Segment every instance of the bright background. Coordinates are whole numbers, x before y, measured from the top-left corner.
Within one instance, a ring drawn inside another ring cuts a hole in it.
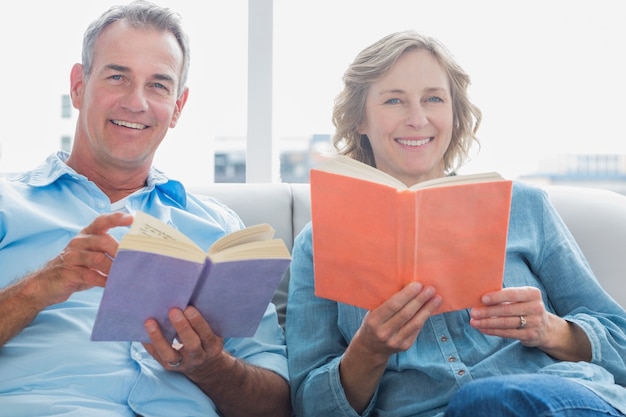
[[[433,1],[409,0],[274,0],[274,132],[277,137],[332,133],[331,115],[333,98],[341,88],[341,76],[351,60],[362,49],[393,30],[414,29],[442,40],[472,77],[471,97],[482,108],[484,119],[479,134],[483,148],[464,171],[497,170],[509,178],[533,172],[553,155],[589,153],[626,154],[623,126],[626,91],[624,2],[620,0],[528,0],[523,2],[447,0]],[[3,23],[0,27],[2,99],[0,113],[3,128],[0,134],[0,173],[33,167],[58,148],[61,134],[73,134],[74,120],[61,120],[61,95],[68,93],[70,66],[80,60],[82,35],[88,23],[116,1],[104,0],[37,0],[30,2],[15,1],[3,6]],[[195,0],[156,0],[181,13],[192,42],[192,62],[189,82],[190,97],[178,126],[171,132],[157,156],[156,164],[172,176],[193,184],[211,177],[213,141],[216,136],[244,136],[246,132],[247,45],[248,1],[240,0],[199,2]]]

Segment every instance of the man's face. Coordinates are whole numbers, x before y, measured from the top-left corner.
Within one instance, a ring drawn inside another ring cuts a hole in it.
[[[96,41],[92,70],[87,79],[82,78],[81,71],[72,71],[72,95],[74,106],[80,111],[76,137],[78,153],[89,152],[90,158],[104,167],[127,169],[150,166],[155,152],[169,129],[175,126],[186,99],[186,90],[179,98],[177,90],[182,69],[183,56],[182,51],[174,36],[169,32],[160,32],[153,29],[134,28],[124,21],[118,21],[106,28]]]

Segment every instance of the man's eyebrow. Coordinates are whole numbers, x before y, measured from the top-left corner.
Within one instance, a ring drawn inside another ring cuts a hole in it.
[[[112,70],[127,73],[125,72],[130,72],[130,68],[128,67],[116,64],[108,64],[103,68]]]
[[[126,66],[115,64],[108,64],[103,68],[115,71],[125,73],[130,73],[131,69]],[[173,77],[167,74],[158,73],[153,75],[153,78],[156,80],[165,82],[174,83],[175,81]]]
[[[167,82],[174,83],[174,79],[170,75],[164,74],[160,74],[158,73],[153,75],[154,79],[161,81],[165,81]]]

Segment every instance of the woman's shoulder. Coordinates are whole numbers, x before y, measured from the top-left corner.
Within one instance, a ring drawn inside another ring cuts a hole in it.
[[[302,229],[296,236],[294,242],[297,244],[302,244],[306,242],[310,242],[312,239],[312,221],[309,221],[304,225]]]
[[[548,201],[548,194],[544,189],[537,185],[532,184],[519,180],[513,180],[512,195],[512,200],[524,200],[528,202],[533,202],[540,203]]]
[[[537,185],[533,184],[520,180],[513,180],[513,192],[518,194],[539,195],[545,195],[546,193],[544,189]]]

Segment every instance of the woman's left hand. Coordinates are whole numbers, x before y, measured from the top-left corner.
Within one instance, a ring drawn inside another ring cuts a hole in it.
[[[483,306],[471,309],[470,325],[485,334],[507,338],[517,339],[524,345],[530,347],[537,347],[556,359],[568,361],[590,361],[592,357],[591,345],[588,337],[584,331],[576,324],[547,311],[543,302],[541,291],[534,287],[512,287],[485,294],[482,298]]]
[[[507,338],[519,339],[525,346],[536,347],[549,344],[548,340],[551,335],[550,329],[554,319],[563,320],[546,311],[540,289],[533,287],[512,287],[489,293],[482,297],[483,306],[471,309],[471,316],[470,325],[485,334]]]

